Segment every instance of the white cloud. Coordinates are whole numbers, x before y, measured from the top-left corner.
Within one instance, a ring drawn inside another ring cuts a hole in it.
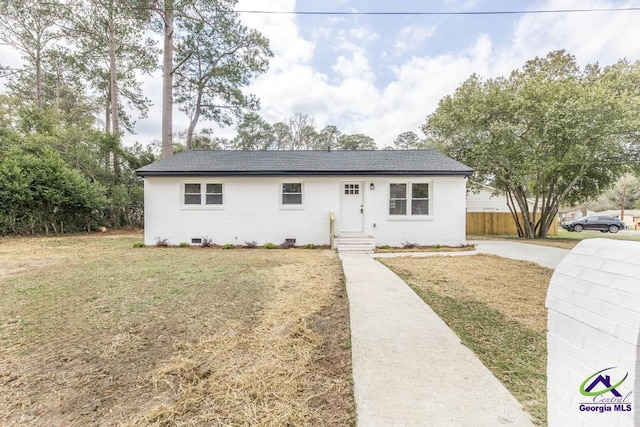
[[[259,31],[269,40],[271,48],[275,55],[270,64],[271,69],[277,71],[286,70],[291,63],[309,63],[313,56],[314,44],[306,40],[300,35],[295,15],[287,14],[244,14],[240,17],[246,25]],[[256,0],[240,0],[236,10],[291,11],[295,11],[295,0],[271,0],[267,2]]]
[[[526,51],[529,59],[537,55],[542,56],[552,50],[565,49],[576,57],[581,65],[598,61],[611,64],[621,57],[636,58],[640,55],[640,44],[635,42],[640,39],[640,25],[638,25],[639,12],[588,12],[590,13],[534,14],[524,16],[518,23],[514,32],[512,51],[520,56]],[[592,0],[548,0],[536,5],[536,9],[592,9],[618,7],[636,7],[638,2],[624,2],[614,4],[610,1]]]
[[[412,26],[403,27],[397,35],[395,40],[394,47],[398,53],[404,53],[404,52],[417,49],[423,46],[424,42],[436,32],[437,26],[424,27]]]
[[[378,33],[373,32],[366,28],[362,27],[357,27],[355,28],[338,30],[336,34],[336,44],[334,47],[336,50],[350,52],[363,52],[368,44],[378,39],[379,37]]]
[[[350,58],[343,56],[338,57],[336,62],[332,67],[333,70],[340,74],[341,78],[352,79],[360,79],[364,81],[371,82],[375,81],[375,76],[371,68],[368,60],[365,56],[363,52],[354,52]]]
[[[429,113],[435,110],[440,99],[451,93],[474,72],[482,74],[491,67],[490,55],[492,51],[492,43],[487,35],[479,37],[475,44],[458,54],[445,54],[432,57],[425,56],[419,57],[415,56],[394,69],[394,80],[384,89],[375,115],[362,119],[355,124],[357,128],[368,129],[368,134],[375,138],[379,147],[391,145],[398,134],[410,130],[420,134],[420,128]]]

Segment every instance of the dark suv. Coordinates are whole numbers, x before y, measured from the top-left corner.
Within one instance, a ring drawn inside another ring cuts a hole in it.
[[[584,230],[597,230],[605,233],[607,232],[616,233],[621,229],[625,229],[625,223],[619,219],[609,216],[588,216],[569,222],[563,223],[562,226],[565,230],[576,232],[580,232]]]

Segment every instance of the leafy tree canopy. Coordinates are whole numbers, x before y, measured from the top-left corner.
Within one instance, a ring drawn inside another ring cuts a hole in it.
[[[506,194],[521,236],[532,237],[545,237],[560,205],[579,203],[596,197],[638,161],[640,118],[637,113],[640,102],[640,63],[619,62],[603,69],[596,64],[580,69],[574,57],[564,51],[555,51],[542,58],[536,57],[508,76],[485,80],[474,74],[451,95],[442,99],[436,111],[428,117],[423,129],[428,145],[476,169],[473,179],[477,183],[490,183]],[[516,215],[518,210],[527,214],[521,222]]]
[[[348,150],[375,150],[377,147],[373,138],[363,134],[342,134],[335,125],[328,125],[318,131],[312,118],[306,114],[296,112],[290,119],[271,124],[254,111],[244,115],[236,128],[237,135],[229,142],[217,137],[216,143],[202,148],[211,149],[221,149],[228,148],[242,150],[325,150],[329,149]]]
[[[606,190],[596,199],[588,202],[585,206],[589,209],[596,212],[607,210],[620,210],[624,205],[624,209],[633,209],[640,205],[640,178],[631,174],[627,174],[620,179],[610,188]]]
[[[407,131],[402,133],[398,135],[394,141],[395,149],[401,150],[405,150],[416,149],[424,148],[424,142],[420,140],[417,134],[411,131]]]

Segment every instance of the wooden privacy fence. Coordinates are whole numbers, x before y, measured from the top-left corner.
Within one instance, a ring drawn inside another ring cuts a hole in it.
[[[517,235],[517,229],[511,213],[506,212],[466,212],[466,234],[481,235],[485,234],[494,235]],[[549,230],[548,235],[558,235],[558,221],[556,217]],[[523,214],[518,214],[521,219]]]

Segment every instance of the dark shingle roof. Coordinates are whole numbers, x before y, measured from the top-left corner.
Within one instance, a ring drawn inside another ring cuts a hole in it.
[[[296,175],[301,176],[346,175],[435,175],[468,176],[472,173],[472,169],[465,165],[431,150],[427,150],[321,151],[201,151],[194,150],[180,153],[165,159],[160,160],[135,171],[140,176],[203,176],[207,175],[224,176],[277,176]]]

